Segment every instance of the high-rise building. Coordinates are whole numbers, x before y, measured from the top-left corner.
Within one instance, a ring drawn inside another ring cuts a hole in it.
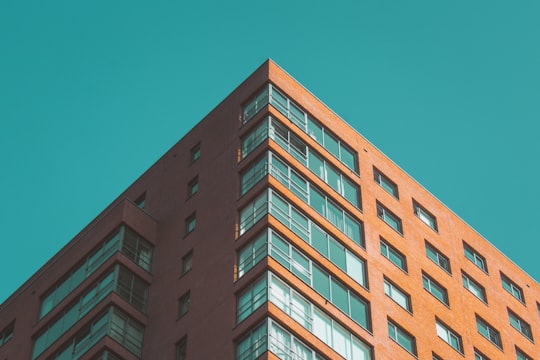
[[[268,60],[0,306],[0,360],[127,359],[163,360],[346,359],[485,359],[540,359],[540,286],[273,62]]]

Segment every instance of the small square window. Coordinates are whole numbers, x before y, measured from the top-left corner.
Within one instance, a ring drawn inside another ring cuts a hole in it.
[[[380,238],[380,251],[382,255],[399,268],[405,272],[407,272],[407,264],[405,255],[404,255],[391,245],[384,240],[385,239]]]
[[[178,301],[178,318],[180,318],[184,316],[189,311],[190,297],[190,293],[189,291],[183,295],[182,296]]]
[[[479,253],[469,245],[467,243],[463,242],[464,250],[464,256],[479,268],[483,270],[484,272],[488,273],[487,263],[485,258]]]
[[[188,217],[185,221],[185,234],[188,234],[192,232],[196,227],[196,214],[194,213]]]
[[[199,185],[198,182],[198,177],[194,177],[188,184],[188,197],[190,197],[194,195],[194,194],[198,192]]]
[[[184,274],[191,270],[192,267],[193,251],[191,251],[184,256],[183,255],[182,262],[182,274]]]
[[[509,293],[521,302],[525,304],[525,301],[522,288],[520,287],[506,276],[502,273],[500,273],[501,277],[502,287]]]
[[[200,158],[201,152],[201,147],[200,143],[199,143],[191,149],[190,154],[190,161],[193,162],[194,162]]]
[[[373,168],[374,174],[374,178],[375,182],[381,186],[385,191],[392,195],[396,198],[399,199],[398,188],[396,184],[378,170],[379,169]]]
[[[449,258],[446,256],[432,245],[426,241],[425,243],[426,249],[426,256],[436,264],[443,269],[448,273],[451,274],[451,270]]]
[[[436,217],[415,201],[413,199],[413,210],[415,215],[424,223],[434,230],[434,231],[438,231],[437,222]]]
[[[479,333],[499,348],[502,349],[502,344],[500,334],[499,332],[484,320],[477,315],[476,317],[477,329]]]
[[[377,216],[382,220],[388,225],[396,231],[401,234],[403,234],[403,231],[401,219],[399,218],[380,203],[378,202],[376,203],[377,211]]]
[[[184,360],[186,359],[187,345],[187,337],[185,337],[179,341],[176,345],[176,360]]]
[[[135,201],[135,203],[139,208],[144,209],[145,207],[145,203],[146,193],[144,193],[138,197]]]
[[[474,350],[475,360],[491,360],[488,357],[478,350],[479,349],[474,348]]]
[[[449,302],[447,290],[441,285],[426,274],[422,272],[423,285],[424,289],[431,293],[433,296],[446,305],[449,305]]]

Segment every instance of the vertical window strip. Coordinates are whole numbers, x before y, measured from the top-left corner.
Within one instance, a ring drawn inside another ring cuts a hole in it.
[[[269,83],[257,96],[244,107],[243,116],[243,122],[244,124],[251,120],[256,113],[266,105],[270,103],[280,112],[303,131],[311,137],[341,162],[356,173],[358,173],[357,157],[357,153],[335,136],[325,127],[306,113],[296,104]]]
[[[295,291],[273,274],[269,272],[270,280],[269,300],[307,330],[309,331],[342,356],[348,359],[361,359],[372,360],[372,348],[355,336],[318,308]]]

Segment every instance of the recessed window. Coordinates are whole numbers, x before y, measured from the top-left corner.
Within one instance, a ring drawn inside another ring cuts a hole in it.
[[[378,170],[379,169],[373,168],[374,174],[374,179],[376,183],[380,185],[383,189],[395,197],[395,198],[399,198],[397,185],[387,177]]]
[[[512,311],[508,308],[508,314],[511,326],[515,328],[517,330],[524,336],[528,338],[529,340],[533,341],[533,337],[532,333],[531,326],[525,321]]]
[[[416,341],[414,337],[406,331],[397,325],[392,321],[388,318],[388,329],[389,337],[407,351],[412,354],[416,356],[417,354],[416,345]]]
[[[520,287],[506,276],[502,273],[501,274],[501,280],[503,288],[514,297],[520,301],[520,302],[525,303],[525,300],[523,294],[522,288]]]
[[[479,349],[474,348],[474,350],[475,360],[490,360],[489,357],[488,357],[478,350]]]
[[[182,274],[184,274],[191,270],[192,266],[192,264],[193,252],[191,251],[184,256],[183,255],[182,262]]]
[[[380,203],[378,201],[376,204],[378,217],[396,231],[401,234],[403,234],[402,223],[400,218],[399,218]]]
[[[438,231],[437,222],[436,217],[419,204],[415,201],[413,199],[413,210],[415,215],[423,222],[430,227],[435,231]]]
[[[180,318],[187,314],[189,310],[190,298],[190,293],[188,290],[188,292],[181,296],[178,301],[178,318]]]
[[[436,331],[439,338],[440,338],[461,354],[463,354],[463,350],[462,339],[460,335],[437,319],[436,322]]]
[[[449,305],[449,302],[447,290],[441,285],[434,280],[426,274],[422,272],[423,285],[424,289],[425,289],[429,292],[436,298],[444,304]]]
[[[187,345],[187,337],[185,337],[179,341],[176,345],[176,360],[184,360],[186,359]]]
[[[426,241],[425,243],[426,249],[426,256],[436,264],[443,269],[448,273],[451,274],[451,270],[449,258],[446,256],[432,245]]]
[[[516,353],[516,359],[519,360],[533,360],[532,357],[531,357],[525,353],[520,349],[517,347],[515,347]]]
[[[135,201],[135,203],[139,208],[144,209],[145,207],[145,203],[146,193],[144,193],[138,197]]]
[[[193,162],[194,162],[200,158],[201,152],[201,147],[200,143],[199,143],[190,150],[190,161]]]
[[[432,360],[443,360],[441,357],[436,354],[432,352]]]
[[[491,342],[499,348],[502,349],[502,344],[500,334],[499,332],[484,320],[477,315],[476,318],[477,329],[480,334]]]
[[[386,295],[388,296],[400,306],[411,313],[412,311],[410,296],[402,290],[389,280],[386,277],[384,280],[384,290]]]
[[[14,321],[11,323],[5,328],[0,332],[0,347],[2,346],[10,340],[13,336],[15,321]]]
[[[462,272],[462,281],[464,288],[465,288],[475,296],[479,299],[486,303],[487,303],[487,299],[486,294],[484,287],[479,284],[478,282],[473,279],[467,274],[464,272]]]
[[[399,268],[405,272],[407,272],[407,264],[405,255],[404,255],[391,245],[387,243],[384,239],[380,238],[380,250],[382,255]]]
[[[194,177],[188,184],[188,189],[187,193],[188,197],[190,197],[197,193],[199,188],[198,179],[198,177]]]
[[[189,234],[190,233],[196,228],[196,214],[194,213],[188,217],[185,221],[185,234]]]
[[[487,263],[485,258],[479,253],[470,246],[464,242],[463,241],[464,249],[464,253],[465,257],[473,263],[479,268],[483,270],[484,272],[488,273]]]

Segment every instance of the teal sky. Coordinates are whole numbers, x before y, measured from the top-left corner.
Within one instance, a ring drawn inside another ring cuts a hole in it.
[[[0,298],[2,302],[267,58],[273,59],[530,275],[539,280],[540,227],[540,140],[540,2],[536,0],[501,1],[497,0],[350,0],[338,2],[278,0],[274,1],[86,0],[1,0],[0,5],[0,187],[4,204],[1,208]]]

